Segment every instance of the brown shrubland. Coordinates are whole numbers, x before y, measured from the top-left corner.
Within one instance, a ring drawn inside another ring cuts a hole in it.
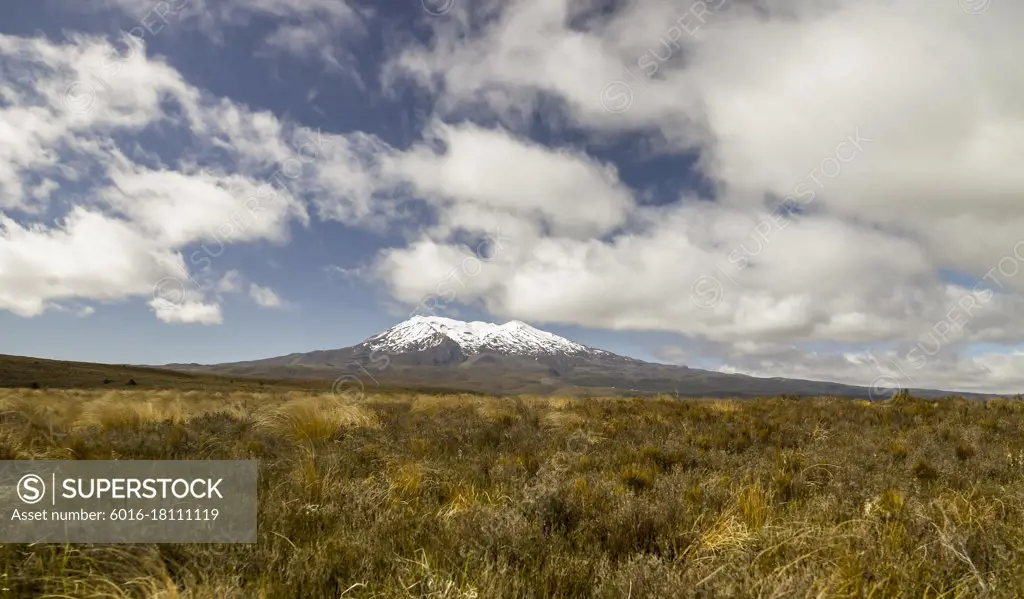
[[[259,542],[248,545],[0,545],[0,597],[320,598],[403,597],[457,598],[526,597],[1012,597],[1024,595],[1024,402],[908,399],[871,403],[827,398],[738,400],[503,398],[422,394],[339,397],[317,393],[139,390],[0,390],[0,459],[259,459]]]

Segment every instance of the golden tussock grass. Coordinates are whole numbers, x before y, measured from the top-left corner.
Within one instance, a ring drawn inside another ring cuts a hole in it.
[[[411,411],[417,413],[436,413],[452,409],[464,407],[468,405],[473,405],[472,400],[464,396],[447,394],[441,395],[419,394],[411,397]]]
[[[350,428],[377,428],[379,424],[375,412],[350,400],[339,399],[332,396],[300,396],[289,395],[282,404],[259,411],[254,414],[257,425],[269,431],[298,442],[318,443],[334,439]]]
[[[406,462],[395,464],[388,468],[386,476],[388,484],[388,497],[397,502],[419,499],[423,493],[427,474],[423,465],[415,462]]]
[[[544,413],[540,420],[542,426],[559,429],[571,429],[582,428],[587,420],[583,415],[577,413],[560,411],[553,411]]]
[[[705,407],[710,410],[716,412],[736,412],[740,410],[739,402],[728,400],[717,400],[710,400],[706,402]]]
[[[416,393],[358,397],[299,392],[215,392],[103,389],[88,391],[0,391],[0,459],[258,459],[260,467],[259,538],[253,545],[0,545],[0,585],[2,597],[224,598],[539,597],[918,597],[1024,597],[1024,403],[913,400],[872,403],[825,399],[764,398],[753,400],[522,398]]]

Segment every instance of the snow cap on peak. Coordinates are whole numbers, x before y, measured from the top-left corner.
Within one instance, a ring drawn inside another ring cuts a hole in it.
[[[454,341],[467,353],[477,353],[485,351],[514,355],[530,355],[579,354],[596,351],[556,335],[536,329],[519,320],[513,320],[501,325],[480,321],[466,322],[443,317],[415,315],[365,342],[371,349],[396,353],[422,350],[442,344],[447,340]]]

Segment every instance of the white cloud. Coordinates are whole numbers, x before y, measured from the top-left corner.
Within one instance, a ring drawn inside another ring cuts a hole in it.
[[[480,8],[456,6],[454,18],[438,21],[430,45],[404,49],[385,69],[389,84],[407,76],[435,95],[440,117],[458,121],[468,114],[496,117],[519,133],[535,118],[569,121],[602,142],[621,134],[645,134],[662,153],[699,150],[699,173],[714,183],[715,203],[699,202],[683,193],[675,204],[656,209],[630,205],[603,238],[518,225],[522,250],[511,265],[486,265],[481,275],[458,289],[458,302],[477,302],[500,317],[618,329],[669,331],[717,344],[808,342],[913,342],[948,317],[973,290],[947,282],[951,270],[1003,293],[972,308],[969,328],[950,346],[962,348],[977,341],[1014,343],[1024,340],[1021,320],[1024,250],[1024,178],[1011,162],[1024,151],[1024,90],[1011,57],[1024,53],[1024,43],[1012,25],[1024,16],[1024,7],[1003,4],[982,15],[966,15],[955,2],[937,5],[921,0],[853,2],[726,2],[698,19],[684,7],[660,3],[632,3],[612,15],[597,17],[593,5],[562,0],[519,0]],[[434,227],[408,248],[383,252],[376,267],[397,299],[412,303],[429,294],[464,255],[450,228]],[[470,189],[474,201],[445,205],[441,222],[498,222],[514,227],[512,216],[474,199],[485,195]],[[943,376],[935,369],[931,380],[977,386],[987,358],[972,358]],[[496,178],[497,184],[525,190],[548,181],[583,181],[582,173],[551,165],[557,176]],[[793,222],[763,209],[766,195],[804,205],[808,212]],[[538,172],[517,152],[505,152],[502,173]],[[442,164],[419,176],[439,188],[454,185],[440,173],[457,166]],[[589,195],[574,198],[577,224],[592,216]],[[1003,377],[987,384],[1011,386],[1015,379]],[[508,192],[516,206],[532,205]]]
[[[929,388],[956,391],[969,391],[999,394],[1015,394],[1024,391],[1024,376],[1021,369],[1024,364],[1024,351],[1013,349],[1001,351],[990,350],[972,354],[958,354],[947,351],[929,355],[937,346],[932,343],[907,350],[828,352],[818,352],[793,348],[774,348],[748,355],[733,355],[720,370],[730,373],[738,373],[764,377],[787,377],[837,382],[868,386],[878,398],[888,397],[894,390]]]
[[[258,306],[265,308],[272,308],[276,309],[285,307],[285,303],[272,288],[260,286],[252,283],[249,288],[249,296]]]
[[[222,324],[223,320],[221,309],[219,305],[200,302],[187,301],[179,305],[170,305],[158,298],[150,301],[149,305],[153,308],[155,314],[160,321],[170,324],[201,324],[205,325]]]
[[[112,186],[100,192],[103,200],[114,209],[128,217],[148,234],[174,247],[195,241],[233,243],[263,239],[283,241],[287,233],[287,224],[292,217],[306,219],[305,208],[283,193],[281,202],[259,202],[255,200],[259,181],[240,175],[220,175],[204,172],[155,171],[137,167],[127,171],[111,172]],[[247,204],[249,198],[255,199]]]
[[[1024,13],[1020,4],[993,7],[981,17],[965,14],[955,2],[938,5],[920,0],[852,2],[726,2],[697,21],[687,8],[654,3],[635,4],[584,29],[567,24],[586,5],[562,0],[511,1],[484,29],[461,30],[455,21],[438,23],[438,35],[430,48],[405,50],[390,66],[389,72],[436,84],[441,109],[457,114],[462,107],[486,105],[499,116],[552,109],[551,103],[539,105],[540,94],[551,94],[565,101],[567,117],[594,132],[644,132],[663,136],[677,148],[700,148],[704,173],[718,183],[722,201],[753,208],[767,191],[786,197],[857,127],[876,141],[819,194],[819,206],[842,216],[910,228],[926,239],[928,251],[943,255],[950,264],[977,273],[1018,240],[1006,231],[973,243],[986,227],[1006,223],[1008,231],[1024,217],[1024,204],[1015,200],[1024,190],[1024,177],[1011,161],[1024,150],[1024,92],[1013,59],[1024,47],[1013,25]],[[602,105],[601,90],[616,79],[631,87],[632,105],[621,114],[610,114]],[[972,240],[957,259],[949,257],[949,240],[932,232],[953,227]],[[673,55],[648,78],[652,55]],[[691,36],[680,25],[698,30]]]
[[[25,74],[0,82],[0,131],[9,142],[0,147],[0,294],[0,307],[23,316],[36,316],[63,299],[122,301],[135,297],[147,298],[157,317],[166,322],[220,323],[222,315],[207,271],[230,245],[261,240],[286,243],[289,222],[309,223],[305,205],[291,194],[308,188],[314,174],[295,159],[300,152],[304,161],[315,160],[314,132],[282,124],[270,113],[254,113],[227,100],[213,100],[184,81],[180,74],[162,62],[147,58],[144,51],[122,56],[104,39],[75,36],[65,43],[0,35],[0,63],[6,71]],[[184,152],[170,163],[155,159],[136,143],[130,156],[116,139],[135,136],[159,124],[165,136],[172,130],[188,143]],[[40,218],[60,205],[57,200],[73,203],[71,211],[54,223]],[[65,181],[85,190],[72,196],[60,192]],[[293,169],[268,181],[290,159]],[[23,182],[34,179],[42,182],[30,188]],[[17,221],[3,210],[21,213]]]
[[[308,164],[303,172],[304,176],[302,194],[322,220],[333,220],[382,231],[397,218],[397,202],[393,187],[395,183],[386,181],[381,172],[381,162],[396,150],[375,136],[357,132],[348,134],[322,134],[318,132],[306,140],[300,147],[300,153]]]
[[[5,69],[21,75],[0,81],[0,97],[8,102],[0,110],[0,133],[6,142],[0,147],[0,208],[19,208],[30,211],[37,210],[45,203],[57,182],[44,183],[41,191],[26,196],[21,176],[25,171],[36,169],[45,173],[62,174],[56,167],[62,153],[71,152],[94,157],[101,156],[109,149],[89,134],[109,135],[113,131],[134,132],[167,118],[159,98],[172,99],[182,105],[191,107],[197,100],[197,92],[186,85],[178,74],[162,62],[146,60],[139,52],[112,62],[111,57],[118,56],[112,45],[100,39],[74,36],[68,44],[58,46],[42,38],[23,38],[0,34],[0,59]],[[98,83],[92,74],[97,72],[105,81]]]
[[[346,268],[335,265],[329,265],[323,269],[327,273],[328,277],[336,277],[345,280],[358,280],[364,278],[367,274],[367,269],[363,267]]]
[[[470,125],[456,126],[434,123],[427,132],[427,141],[403,153],[395,153],[385,167],[385,172],[410,182],[418,194],[442,208],[442,218],[467,216],[466,208],[486,213],[509,214],[548,227],[553,235],[580,237],[599,236],[624,223],[633,202],[630,191],[619,180],[614,166],[602,164],[580,151],[569,149],[554,150],[513,136],[503,129],[492,130]],[[468,219],[455,218],[451,225],[476,229]],[[446,145],[446,151],[438,152],[431,148],[431,142]],[[580,210],[580,201],[586,202],[586,210]]]
[[[151,294],[155,280],[173,273],[170,267],[182,261],[166,248],[152,242],[125,222],[79,208],[68,218],[68,229],[25,228],[9,218],[0,222],[0,307],[22,316],[35,316],[41,314],[49,301],[73,299],[118,300]]]
[[[238,270],[230,270],[224,274],[218,283],[217,290],[221,293],[237,293],[242,291],[244,282],[244,277]]]

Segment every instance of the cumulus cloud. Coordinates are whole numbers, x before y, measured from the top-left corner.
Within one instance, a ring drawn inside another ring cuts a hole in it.
[[[156,316],[166,322],[220,323],[222,312],[215,296],[214,263],[230,245],[256,241],[286,242],[289,222],[309,223],[305,205],[295,197],[313,183],[314,171],[302,168],[315,157],[315,132],[281,124],[272,114],[252,112],[227,100],[211,98],[185,81],[179,73],[165,63],[148,57],[143,47],[127,55],[103,38],[73,36],[62,45],[43,38],[23,38],[0,35],[0,68],[15,75],[0,82],[0,128],[7,140],[0,152],[0,307],[23,316],[36,316],[58,301],[73,299],[118,301],[146,296]],[[137,143],[127,146],[118,139],[136,137],[158,126],[184,140],[184,151],[178,156],[155,156]],[[56,221],[43,218],[70,202],[70,210]],[[57,192],[66,184],[83,190],[73,196]]]
[[[439,208],[442,224],[479,231],[495,215],[508,215],[544,228],[553,235],[580,238],[600,236],[624,223],[633,204],[631,192],[619,180],[615,166],[602,164],[580,151],[565,148],[553,149],[518,138],[503,129],[487,129],[473,125],[451,126],[435,122],[426,132],[427,141],[403,152],[392,152],[384,169],[385,174],[411,184],[415,192]],[[443,152],[433,149],[439,145],[446,147]],[[586,202],[586,210],[580,210],[580,202]]]
[[[459,289],[460,296],[504,317],[617,329],[679,332],[728,358],[727,348],[744,344],[913,342],[959,314],[954,335],[943,344],[966,351],[973,342],[1021,342],[1020,308],[1024,180],[1011,162],[1024,150],[1024,91],[1011,58],[1024,50],[1013,24],[1024,15],[1021,6],[1000,6],[983,15],[968,15],[955,3],[901,2],[706,2],[693,7],[633,2],[611,13],[587,2],[522,0],[456,9],[456,18],[437,23],[429,43],[404,49],[386,67],[387,82],[410,80],[435,96],[440,119],[485,113],[525,138],[533,118],[563,119],[601,140],[640,133],[656,141],[650,146],[665,154],[699,153],[696,173],[714,183],[714,202],[699,202],[682,190],[677,202],[655,209],[626,204],[625,226],[599,239],[564,232],[525,227],[518,230],[529,247],[510,265],[486,265],[490,273]],[[458,263],[457,242],[447,229],[436,229],[404,250],[386,252],[378,266],[396,296],[408,302],[435,292],[435,277]],[[922,377],[940,384],[1004,390],[1019,382],[1005,373],[1010,354],[956,356],[956,368],[936,368]],[[457,203],[447,207],[447,218],[504,219],[508,216]],[[738,363],[742,371],[778,374],[780,365],[807,357],[779,353],[789,360]],[[566,217],[581,226],[594,216],[583,203]],[[511,152],[503,169],[512,172],[529,162]],[[463,162],[457,151],[448,151],[449,170]],[[558,178],[537,176],[529,185],[539,187]],[[994,378],[981,384],[981,371]]]
[[[58,230],[36,227],[26,228],[8,217],[0,222],[0,307],[22,316],[36,316],[42,313],[50,302],[70,299],[123,300],[133,296],[145,296],[151,293],[157,280],[172,273],[171,264],[181,265],[181,259],[169,249],[153,242],[123,221],[82,209],[78,209],[69,217],[67,228]]]
[[[704,173],[719,184],[720,201],[752,208],[762,202],[765,192],[787,197],[855,130],[875,140],[819,192],[818,207],[850,219],[869,219],[881,226],[906,227],[921,237],[926,248],[957,268],[980,274],[1018,240],[1009,232],[1024,215],[1024,205],[1015,200],[1024,188],[1024,177],[1011,161],[1024,150],[1024,93],[1012,58],[1022,47],[1013,25],[1024,13],[1020,5],[1000,6],[981,16],[968,15],[955,3],[937,5],[922,0],[810,2],[708,2],[700,8],[636,2],[606,18],[582,20],[593,3],[520,0],[510,3],[483,26],[466,29],[456,21],[438,24],[438,37],[427,47],[405,49],[392,63],[388,72],[426,84],[437,93],[441,108],[456,113],[467,106],[487,106],[495,115],[538,110],[544,93],[564,100],[565,116],[592,131],[641,132],[663,136],[674,150],[699,149]],[[632,102],[620,114],[601,91],[615,81]],[[946,231],[954,229],[975,242],[950,250]],[[998,227],[995,235],[981,235],[990,226]]]
[[[155,314],[160,321],[169,324],[201,324],[205,325],[222,324],[223,320],[222,312],[219,305],[192,301],[186,301],[177,305],[170,305],[160,297],[149,302]]]

